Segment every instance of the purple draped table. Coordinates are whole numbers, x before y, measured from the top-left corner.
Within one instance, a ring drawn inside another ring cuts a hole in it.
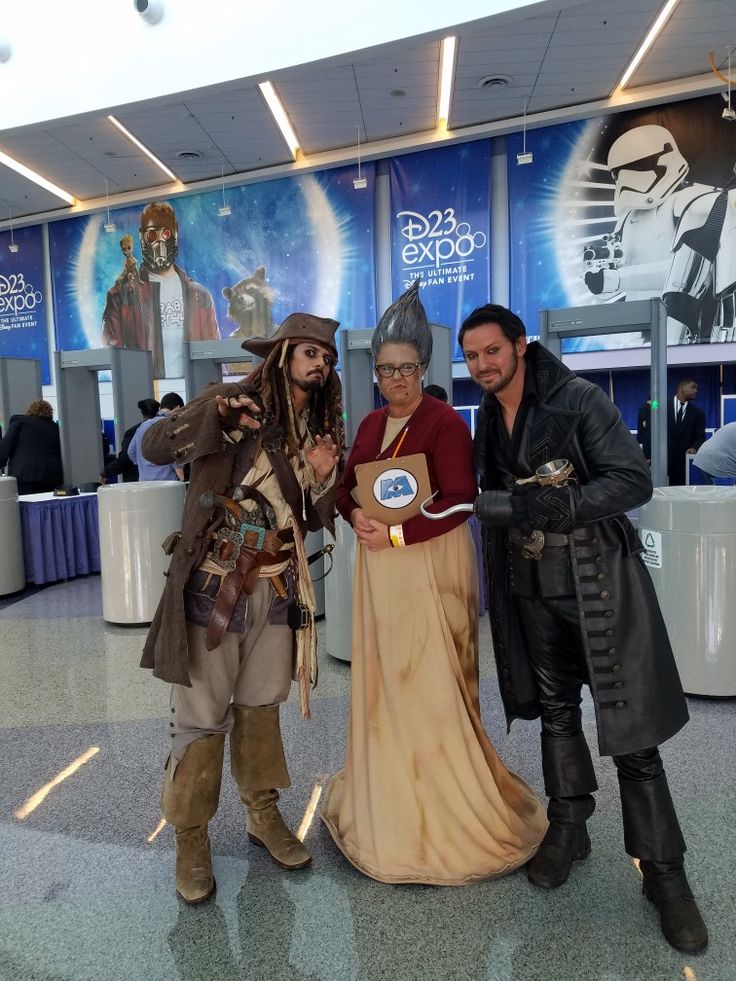
[[[100,559],[97,494],[87,494],[71,497],[54,497],[51,493],[20,496],[19,501],[26,581],[39,585],[100,572]]]

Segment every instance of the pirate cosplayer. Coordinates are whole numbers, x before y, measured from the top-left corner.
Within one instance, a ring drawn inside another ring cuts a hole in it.
[[[692,952],[704,949],[709,937],[684,873],[685,845],[657,746],[685,725],[688,714],[666,630],[649,575],[640,558],[642,546],[625,512],[648,501],[653,489],[644,457],[614,406],[598,386],[578,378],[539,343],[527,344],[523,322],[506,308],[490,304],[471,313],[458,335],[471,376],[485,391],[475,437],[476,461],[483,491],[475,504],[476,515],[489,528],[488,569],[492,633],[502,692],[509,719],[541,717],[542,762],[550,826],[537,853],[528,866],[528,878],[534,885],[551,890],[566,882],[573,863],[587,858],[591,847],[586,825],[595,807],[596,776],[581,724],[581,687],[589,684],[594,704],[600,754],[612,756],[618,772],[626,852],[640,860],[645,895],[657,906],[665,938],[677,949]]]
[[[278,789],[290,786],[279,725],[279,706],[288,696],[292,675],[298,680],[303,714],[309,718],[309,689],[316,679],[315,603],[303,542],[307,530],[333,529],[333,483],[343,444],[341,390],[336,372],[335,321],[295,312],[268,338],[250,338],[242,347],[266,359],[243,383],[215,385],[147,432],[142,450],[151,462],[192,465],[182,529],[164,543],[172,557],[166,586],[147,639],[141,664],[172,685],[168,759],[162,799],[162,814],[176,829],[176,890],[187,903],[200,903],[215,891],[207,826],[218,806],[225,736],[230,733],[231,770],[246,809],[248,838],[266,849],[282,868],[300,868],[312,860],[305,847],[286,827],[277,807]]]

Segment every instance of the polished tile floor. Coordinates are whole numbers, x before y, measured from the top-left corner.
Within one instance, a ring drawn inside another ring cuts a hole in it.
[[[218,888],[214,902],[187,909],[173,893],[173,830],[159,827],[158,797],[165,750],[166,687],[136,666],[145,630],[108,626],[101,620],[100,577],[89,577],[0,601],[0,804],[0,979],[10,981],[191,981],[309,979],[356,981],[472,981],[650,981],[736,981],[736,822],[736,702],[690,700],[692,721],[662,752],[689,846],[689,875],[712,934],[708,952],[687,958],[670,949],[660,936],[655,914],[640,894],[639,873],[623,852],[615,775],[609,760],[598,761],[598,808],[590,826],[593,853],[561,889],[549,895],[532,889],[522,872],[495,882],[454,889],[380,884],[362,876],[343,860],[318,819],[311,824],[306,839],[315,856],[311,870],[283,873],[245,839],[241,807],[230,779],[224,779],[220,810],[210,826]],[[346,725],[350,667],[323,654],[313,721],[304,723],[293,700],[282,711],[294,787],[283,796],[283,811],[294,827],[300,824],[314,787],[341,764]],[[503,759],[541,792],[537,724],[517,722],[509,737],[505,733],[484,624],[483,718]],[[592,706],[585,704],[585,724],[591,745],[595,745]],[[21,806],[43,787],[46,795],[28,813]],[[83,765],[54,786],[53,780],[80,758]]]

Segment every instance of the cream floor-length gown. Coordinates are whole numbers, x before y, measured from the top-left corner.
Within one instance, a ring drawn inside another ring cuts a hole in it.
[[[478,584],[475,554],[467,524],[424,543],[372,552],[357,544],[353,608],[353,638],[350,718],[345,767],[329,783],[322,817],[335,841],[350,862],[367,875],[384,882],[460,885],[501,876],[523,865],[535,852],[547,828],[546,812],[528,784],[505,768],[481,724],[478,693]]]

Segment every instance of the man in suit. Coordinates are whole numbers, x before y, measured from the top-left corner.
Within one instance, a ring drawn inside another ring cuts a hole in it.
[[[120,476],[124,482],[133,482],[139,480],[139,469],[131,460],[128,454],[128,448],[135,434],[142,423],[157,416],[160,408],[159,402],[151,398],[139,400],[138,407],[142,416],[142,420],[124,432],[121,449],[117,456],[111,462],[106,463],[104,471],[101,475],[102,482],[106,483],[111,476]]]
[[[686,485],[686,454],[695,452],[705,441],[705,412],[694,404],[698,389],[697,382],[687,377],[679,381],[675,396],[671,399],[668,411],[668,474],[670,486]]]
[[[651,399],[649,399],[641,404],[638,411],[637,428],[637,441],[641,447],[643,453],[647,462],[651,462]]]

